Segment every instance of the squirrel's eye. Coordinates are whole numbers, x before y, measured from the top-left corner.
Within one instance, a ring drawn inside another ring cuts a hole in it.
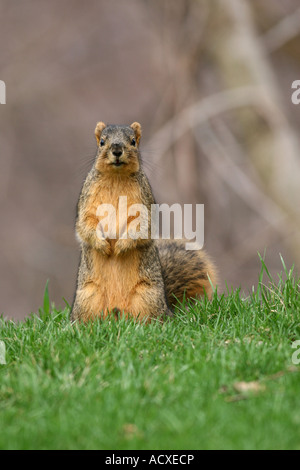
[[[104,139],[101,139],[100,142],[100,146],[104,146],[105,143]]]
[[[134,138],[131,140],[131,143],[134,147],[136,144],[136,140]]]

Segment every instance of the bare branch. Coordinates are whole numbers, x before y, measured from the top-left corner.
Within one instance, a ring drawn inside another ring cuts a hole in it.
[[[262,36],[261,39],[264,45],[266,51],[270,53],[281,48],[283,46],[288,42],[300,34],[300,7],[291,14],[287,16],[280,21]]]
[[[204,155],[209,161],[212,166],[213,170],[249,207],[257,213],[267,222],[280,233],[286,236],[287,232],[286,224],[290,221],[283,210],[271,199],[252,181],[250,177],[237,166],[229,155],[224,145],[213,131],[208,123],[201,129],[201,133],[195,132],[196,142],[201,149]],[[235,160],[239,157],[236,155]],[[298,228],[294,227],[295,231]]]
[[[248,106],[253,106],[261,109],[264,101],[258,87],[250,86],[248,87],[242,87],[230,90],[222,91],[204,98],[195,104],[188,107],[169,120],[159,131],[155,133],[145,146],[146,150],[156,148],[157,151],[153,159],[154,163],[157,163],[171,146],[190,129],[203,123],[220,114],[233,109]]]

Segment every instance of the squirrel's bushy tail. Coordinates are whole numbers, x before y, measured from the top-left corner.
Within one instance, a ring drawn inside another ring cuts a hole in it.
[[[215,266],[206,253],[202,250],[192,251],[186,250],[184,240],[157,240],[157,245],[162,268],[162,272],[165,285],[167,299],[170,306],[176,303],[177,298],[181,303],[184,298],[198,298],[206,293],[209,299],[212,297],[213,291],[212,284],[215,288],[217,279]]]

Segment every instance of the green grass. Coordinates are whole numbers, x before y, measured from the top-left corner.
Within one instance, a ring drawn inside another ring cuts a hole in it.
[[[300,314],[299,281],[291,272],[285,271],[276,282],[272,280],[263,261],[259,287],[247,298],[243,298],[239,290],[220,295],[216,293],[212,301],[203,300],[185,312],[183,306],[177,310],[176,317],[162,325],[158,323],[147,325],[122,320],[108,320],[85,325],[71,325],[69,321],[69,308],[59,311],[49,302],[48,286],[46,287],[43,306],[38,313],[18,323],[2,319],[0,323],[0,338],[6,345],[6,364],[0,366],[0,449],[300,449],[300,365],[292,364],[292,342],[300,338]]]

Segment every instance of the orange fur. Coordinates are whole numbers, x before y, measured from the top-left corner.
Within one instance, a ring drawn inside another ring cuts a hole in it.
[[[118,308],[123,313],[131,313],[136,316],[140,313],[132,307],[132,302],[136,294],[136,287],[140,281],[138,274],[139,257],[137,252],[128,254],[121,257],[113,255],[106,257],[98,253],[94,250],[92,256],[92,261],[93,269],[89,279],[79,293],[82,303],[85,307],[85,314],[82,319],[85,321],[94,317],[102,315],[105,316],[115,308]],[[98,307],[101,306],[101,311]]]
[[[95,231],[100,219],[95,215],[98,205],[105,203],[113,204],[116,211],[116,240],[108,239],[107,241],[110,245],[110,255],[103,254],[96,250],[92,250],[91,263],[93,268],[86,283],[78,292],[78,299],[85,308],[85,316],[81,319],[85,321],[95,316],[106,315],[115,308],[119,309],[122,313],[127,312],[140,317],[147,316],[147,303],[138,295],[142,290],[142,281],[139,274],[139,269],[141,254],[138,250],[130,250],[126,255],[126,249],[136,247],[137,241],[130,238],[119,240],[119,196],[127,196],[127,205],[142,203],[140,187],[138,182],[109,173],[102,178],[100,187],[96,181],[91,188],[88,200],[85,209],[85,224],[87,228]],[[126,228],[134,217],[128,216],[126,223]],[[140,240],[142,244],[148,241]],[[102,307],[100,311],[98,306]]]
[[[101,134],[103,130],[106,126],[106,124],[102,122],[98,122],[95,129],[95,135],[97,142],[98,146],[99,145]]]

